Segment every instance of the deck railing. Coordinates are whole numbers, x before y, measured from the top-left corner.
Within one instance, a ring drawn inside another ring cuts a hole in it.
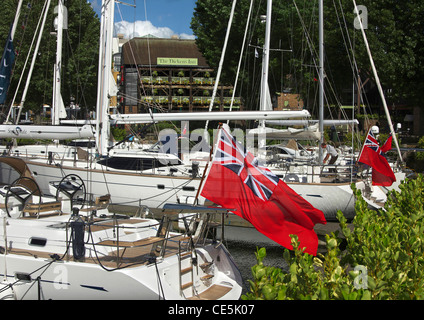
[[[216,227],[215,223],[209,223],[210,218],[209,214],[203,213],[204,224],[198,222],[203,220],[196,215],[190,216],[190,223],[197,224],[198,228],[191,228],[190,224],[185,224],[186,227],[182,233],[175,233],[170,231],[176,226],[179,219],[187,219],[187,217],[177,218],[169,218],[178,215],[173,215],[164,214],[159,223],[141,227],[133,227],[120,225],[117,219],[113,219],[111,225],[110,220],[106,221],[86,221],[86,228],[89,232],[96,232],[92,230],[112,228],[115,237],[95,242],[86,242],[87,249],[92,250],[91,256],[96,256],[98,263],[110,266],[110,262],[115,262],[115,267],[118,268],[125,266],[138,265],[145,263],[150,263],[169,255],[192,251],[195,252],[195,247],[199,245],[203,245],[208,241],[216,242],[216,239],[206,239],[211,226]],[[144,228],[157,228],[156,235],[132,241],[124,240],[120,239],[120,234],[126,231],[134,233]],[[67,247],[73,246],[69,236],[72,221],[66,227]],[[114,250],[108,250],[110,255],[105,255],[104,250],[96,250],[96,247],[108,247]],[[71,259],[71,253],[68,249],[67,256],[67,260]]]

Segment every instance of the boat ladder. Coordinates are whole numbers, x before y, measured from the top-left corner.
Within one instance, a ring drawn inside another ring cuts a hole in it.
[[[185,250],[182,248],[185,241],[192,241],[192,238],[189,236],[179,239],[179,249],[178,253],[179,265],[179,276],[180,294],[183,295],[184,290],[190,287],[192,288],[192,295],[195,296],[194,279],[194,265],[197,265],[197,257],[193,257],[193,251],[189,244],[190,250]],[[185,275],[189,273],[191,274],[190,281],[183,283],[184,274]],[[185,260],[189,260],[188,266],[186,265],[183,269],[183,261],[187,261]]]
[[[199,224],[197,230],[194,236],[189,233],[184,237],[179,239],[179,249],[178,253],[179,265],[179,277],[180,293],[183,297],[185,289],[192,288],[192,296],[199,296],[195,288],[194,283],[194,268],[196,268],[196,274],[200,273],[198,267],[203,271],[200,280],[205,281],[211,279],[214,275],[206,272],[213,263],[214,262],[205,261],[199,265],[199,263],[195,247],[194,239],[198,239],[199,235],[197,231],[200,229],[202,235],[206,230],[207,220],[205,225]],[[190,230],[189,229],[187,221],[183,218],[186,230]],[[183,268],[183,263],[186,259],[189,259],[188,267],[186,262]],[[191,273],[190,281],[184,275]]]

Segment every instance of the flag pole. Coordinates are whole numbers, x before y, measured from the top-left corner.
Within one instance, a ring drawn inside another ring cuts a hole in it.
[[[359,155],[356,162],[357,163],[359,162],[359,158],[360,159],[365,146],[365,141],[367,138],[369,134],[372,127],[370,126],[367,132],[367,136],[366,134],[365,139],[363,142],[363,143],[360,154]]]
[[[366,48],[370,61],[372,69],[376,82],[379,93],[381,97],[386,116],[389,126],[391,134],[395,143],[399,158],[401,163],[403,163],[403,159],[400,150],[398,142],[393,126],[388,108],[381,84],[378,75],[371,53],[365,32],[362,22],[355,0],[353,0],[356,15],[357,15],[361,31]]]
[[[207,162],[202,176],[201,179],[197,192],[194,203],[197,203],[198,198],[200,194],[203,184],[204,180],[207,175],[209,165],[213,157],[213,153],[215,149],[213,146],[215,145],[213,144],[212,143],[210,151],[209,158],[208,162]],[[219,123],[218,128],[218,134],[221,129],[223,124],[221,123]]]

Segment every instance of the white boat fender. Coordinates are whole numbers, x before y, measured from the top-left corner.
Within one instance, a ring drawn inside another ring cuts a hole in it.
[[[84,241],[85,227],[85,223],[79,215],[78,218],[74,221],[70,223],[71,229],[71,236],[73,255],[76,260],[79,260],[85,257],[85,248]]]

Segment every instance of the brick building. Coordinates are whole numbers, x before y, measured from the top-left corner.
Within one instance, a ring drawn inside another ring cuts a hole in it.
[[[147,37],[143,38],[133,38],[122,45],[120,92],[122,92],[119,108],[121,113],[136,113],[145,112],[147,107],[154,106],[158,112],[174,112],[181,111],[185,112],[207,110],[210,103],[215,81],[213,69],[209,67],[205,59],[198,49],[194,40],[185,40],[176,38],[168,39]],[[224,111],[229,108],[232,94],[232,86],[224,85],[220,83],[215,97],[214,110]],[[237,97],[233,105],[233,109],[242,109],[241,99]]]

